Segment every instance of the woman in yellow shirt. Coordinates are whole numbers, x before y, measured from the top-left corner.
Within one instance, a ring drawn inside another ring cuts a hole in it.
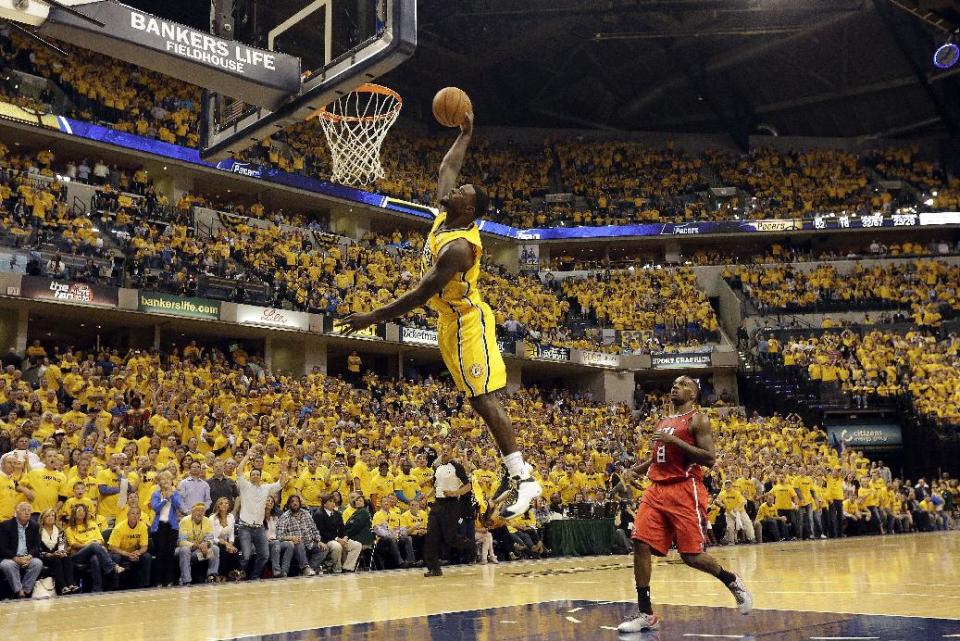
[[[88,565],[93,592],[101,592],[103,588],[103,582],[105,578],[111,585],[115,585],[118,575],[124,571],[111,557],[107,551],[101,531],[93,522],[84,504],[78,504],[73,507],[65,533],[68,550],[71,554],[71,560],[74,565],[81,564]]]

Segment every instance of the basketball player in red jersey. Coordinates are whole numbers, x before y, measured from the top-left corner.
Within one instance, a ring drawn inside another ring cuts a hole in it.
[[[674,381],[670,394],[674,414],[659,421],[654,434],[651,458],[632,469],[638,475],[647,474],[652,483],[645,492],[636,515],[633,537],[635,578],[638,595],[639,613],[620,624],[618,631],[624,634],[659,629],[660,619],[652,610],[650,594],[651,554],[665,556],[674,542],[686,565],[719,578],[732,593],[742,614],[748,614],[752,608],[752,598],[740,577],[722,568],[718,561],[704,552],[706,539],[702,525],[706,518],[706,507],[709,497],[702,482],[703,474],[702,466],[713,466],[716,455],[709,420],[705,414],[696,411],[696,402],[700,392],[698,383],[690,377],[682,376]]]

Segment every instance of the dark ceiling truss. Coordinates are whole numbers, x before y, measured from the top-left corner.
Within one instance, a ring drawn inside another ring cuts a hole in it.
[[[952,0],[622,0],[531,0],[519,5],[513,0],[421,0],[421,47],[413,61],[396,72],[397,84],[412,100],[426,105],[437,87],[459,82],[475,91],[487,122],[531,126],[571,126],[615,130],[652,130],[726,132],[740,142],[764,123],[784,134],[820,136],[874,135],[878,132],[952,130],[958,121],[959,83],[955,72],[933,73],[929,55],[946,32],[929,24],[951,25],[959,15]],[[932,16],[925,21],[900,9],[911,3]]]

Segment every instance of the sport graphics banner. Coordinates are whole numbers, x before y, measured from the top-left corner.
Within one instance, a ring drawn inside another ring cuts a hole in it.
[[[97,306],[114,307],[118,305],[118,288],[54,279],[28,276],[24,276],[21,281],[20,296],[37,300],[47,300]]]
[[[219,320],[221,302],[216,300],[202,298],[186,297],[163,293],[142,291],[138,293],[139,299],[138,310],[143,312],[163,314],[210,320]]]
[[[691,353],[657,353],[651,354],[651,364],[653,369],[691,369],[708,368],[711,364],[711,355],[708,353]]]
[[[438,335],[436,330],[411,327],[401,327],[401,342],[404,343],[417,345],[438,346]]]

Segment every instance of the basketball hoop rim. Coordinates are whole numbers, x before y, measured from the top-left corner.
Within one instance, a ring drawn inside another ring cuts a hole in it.
[[[370,123],[393,118],[402,108],[403,100],[399,93],[385,86],[372,83],[364,83],[357,87],[347,94],[340,97],[342,98],[352,93],[373,93],[391,97],[395,100],[395,104],[382,113],[366,116],[346,116],[329,112],[326,106],[320,108],[313,113],[313,117],[335,123]]]

